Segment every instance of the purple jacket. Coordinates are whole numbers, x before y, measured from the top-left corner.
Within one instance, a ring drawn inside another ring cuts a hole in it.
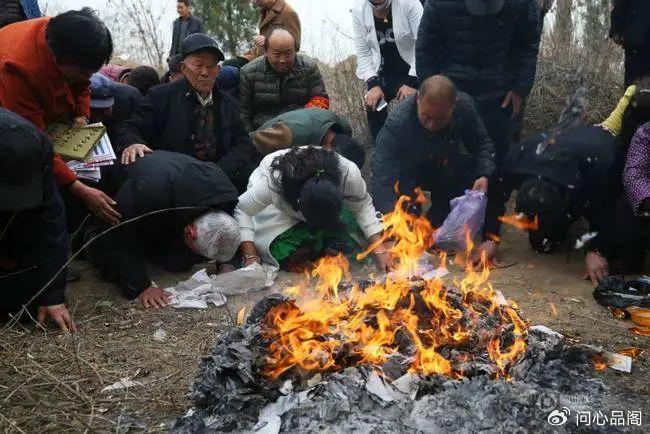
[[[626,194],[635,214],[638,215],[640,206],[645,199],[650,198],[650,122],[646,123],[637,130],[631,142],[623,175],[623,181]]]

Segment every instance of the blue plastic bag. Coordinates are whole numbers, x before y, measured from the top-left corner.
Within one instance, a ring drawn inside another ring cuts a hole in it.
[[[467,247],[468,232],[469,234],[469,239],[473,239],[483,226],[485,218],[487,203],[487,198],[485,194],[478,191],[466,190],[464,195],[453,199],[450,202],[451,210],[442,225],[435,233],[435,244],[437,247],[447,251],[465,251]]]

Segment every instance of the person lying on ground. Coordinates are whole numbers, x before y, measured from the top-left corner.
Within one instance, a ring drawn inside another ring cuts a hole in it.
[[[168,84],[164,84],[151,89],[131,118],[120,131],[116,141],[122,164],[131,164],[146,154],[159,150],[168,150],[192,156],[200,160],[215,162],[237,186],[243,189],[250,174],[260,158],[241,122],[238,102],[230,95],[220,90],[217,83],[220,67],[219,63],[223,58],[223,54],[214,40],[206,34],[192,34],[183,41],[181,50],[183,58],[181,66],[184,78]]]
[[[50,140],[25,119],[0,107],[0,286],[2,290],[0,301],[0,322],[22,312],[23,306],[27,311],[20,319],[35,318],[41,325],[46,318],[52,318],[63,331],[76,331],[76,326],[65,305],[64,295],[65,287],[65,270],[55,277],[68,260],[67,232],[63,202],[54,181],[52,170],[53,149]]]
[[[299,146],[315,145],[334,150],[341,155],[354,162],[361,168],[365,160],[365,153],[359,144],[351,138],[352,130],[347,120],[332,111],[318,108],[311,108],[307,109],[299,109],[281,114],[268,121],[252,133],[252,141],[263,156],[281,149]]]
[[[169,304],[169,298],[163,290],[154,286],[146,270],[146,261],[150,260],[166,270],[174,272],[187,271],[195,264],[209,260],[225,263],[233,257],[240,243],[238,224],[231,216],[237,200],[238,191],[219,167],[212,163],[200,161],[190,156],[166,151],[157,151],[124,168],[123,182],[115,197],[120,211],[126,220],[145,215],[137,222],[127,223],[100,237],[87,250],[89,259],[108,280],[118,285],[128,299],[139,298],[145,307],[161,308]],[[83,231],[84,243],[101,233],[108,227],[94,218]],[[167,209],[172,209],[159,214],[145,216],[149,213]],[[190,207],[197,209],[173,209]]]
[[[329,98],[326,92],[325,85],[318,66],[315,61],[302,54],[297,54],[296,40],[289,31],[279,28],[273,30],[268,36],[265,43],[266,51],[265,55],[252,61],[241,69],[240,76],[239,90],[241,105],[241,117],[246,129],[252,132],[269,120],[282,113],[301,108],[319,107],[325,109],[329,109]]]
[[[0,105],[24,117],[41,130],[54,123],[70,123],[75,127],[86,125],[90,114],[89,77],[111,58],[113,47],[110,31],[88,7],[78,11],[69,11],[52,18],[40,18],[22,22],[0,29]],[[67,191],[86,206],[90,212],[114,224],[119,221],[119,215],[114,208],[114,202],[102,192],[81,182],[58,155],[53,154],[53,172],[58,187]]]
[[[426,215],[434,227],[440,227],[450,210],[449,200],[462,194],[467,188],[487,193],[490,178],[496,173],[494,146],[476,110],[472,98],[456,89],[455,85],[446,77],[438,75],[429,78],[423,82],[417,94],[408,98],[393,111],[379,134],[373,156],[371,190],[374,201],[379,211],[386,213],[393,209],[398,198],[394,187],[399,181],[399,191],[410,195],[417,186],[431,193],[431,207]],[[488,238],[488,233],[499,230],[496,222],[486,220],[484,228],[485,238],[475,253],[475,258],[479,260],[481,252],[485,251],[489,260],[496,255],[496,242]]]
[[[235,215],[240,227],[242,239],[240,250],[245,265],[264,261],[289,270],[296,270],[326,254],[335,252],[350,253],[359,249],[358,244],[362,240],[355,235],[359,232],[371,243],[378,240],[382,233],[382,224],[377,214],[359,169],[355,164],[332,151],[320,147],[309,146],[277,151],[266,156],[251,176],[247,191],[240,196]],[[387,270],[391,265],[390,256],[385,246],[381,245],[373,251],[381,270]]]

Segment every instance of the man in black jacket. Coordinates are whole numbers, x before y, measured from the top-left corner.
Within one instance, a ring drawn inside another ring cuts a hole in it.
[[[224,57],[213,39],[204,34],[195,34],[184,39],[182,47],[182,71],[185,78],[152,88],[131,118],[120,131],[116,141],[122,164],[130,164],[147,153],[157,150],[168,150],[192,156],[198,159],[215,162],[238,187],[245,189],[250,174],[258,164],[260,158],[240,120],[239,103],[231,96],[218,88],[216,80],[220,70],[219,63]]]
[[[51,142],[28,121],[10,111],[0,108],[0,289],[0,321],[6,319],[7,315],[20,313],[24,305],[41,324],[46,317],[51,317],[64,331],[75,331],[76,327],[64,303],[65,272],[61,272],[42,293],[38,293],[66,263],[68,256],[67,230],[63,203],[52,174],[52,157],[53,151]]]
[[[650,74],[650,3],[646,0],[614,0],[611,18],[610,37],[625,50],[625,87],[629,86],[641,78]]]
[[[501,169],[501,163],[510,147],[511,120],[519,114],[523,101],[531,90],[535,78],[539,40],[539,0],[428,0],[420,26],[416,47],[416,70],[421,81],[434,74],[444,74],[457,84],[459,90],[468,94],[476,101],[479,114],[495,146],[497,166]],[[499,182],[493,182],[490,189],[488,213],[502,214],[505,210],[504,186]]]
[[[371,189],[374,202],[378,211],[387,212],[392,210],[397,199],[394,189],[395,183],[399,181],[399,191],[410,195],[416,186],[430,192],[432,205],[428,215],[433,225],[439,227],[449,212],[449,200],[462,194],[467,188],[487,192],[489,180],[495,173],[494,146],[476,111],[474,102],[467,94],[457,93],[454,85],[448,78],[438,75],[424,81],[417,94],[407,99],[392,112],[379,134],[373,158],[373,174]],[[495,252],[496,246],[486,244],[481,246],[491,257]],[[493,231],[495,222],[486,221],[485,231]]]
[[[170,58],[180,53],[182,43],[187,36],[198,33],[204,33],[203,24],[198,18],[194,17],[191,13],[189,0],[179,0],[177,3],[177,12],[179,16],[173,23],[172,45],[169,54]]]
[[[537,154],[537,145],[547,137],[544,133],[530,137],[511,150],[506,159],[506,167],[512,187],[518,190],[516,198],[516,212],[523,213],[531,220],[538,219],[538,229],[529,232],[530,245],[540,253],[550,253],[565,241],[571,224],[583,217],[589,224],[589,231],[596,234],[586,245],[585,274],[596,284],[600,277],[608,273],[608,259],[617,256],[616,211],[615,205],[622,194],[622,174],[624,154],[617,138],[599,126],[587,125],[572,127],[556,137],[553,144],[542,154]]]
[[[126,224],[100,237],[88,248],[89,258],[106,278],[118,285],[129,299],[139,298],[145,307],[164,307],[170,301],[162,289],[154,287],[146,271],[145,260],[150,260],[167,270],[175,272],[189,270],[192,265],[210,259],[223,264],[232,258],[240,244],[238,224],[231,216],[239,193],[222,171],[214,163],[200,161],[186,155],[165,151],[157,151],[124,168],[123,183],[115,196],[123,221],[145,215],[141,220]],[[85,242],[109,227],[95,218],[84,232]],[[152,215],[145,216],[149,213],[163,210],[170,210]]]

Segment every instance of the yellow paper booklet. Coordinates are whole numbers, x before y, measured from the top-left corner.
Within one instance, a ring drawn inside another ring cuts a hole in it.
[[[97,144],[106,131],[105,126],[100,123],[85,126],[78,129],[72,129],[70,125],[62,124],[53,124],[47,127],[46,132],[53,142],[54,151],[67,160],[85,160],[88,155]]]

